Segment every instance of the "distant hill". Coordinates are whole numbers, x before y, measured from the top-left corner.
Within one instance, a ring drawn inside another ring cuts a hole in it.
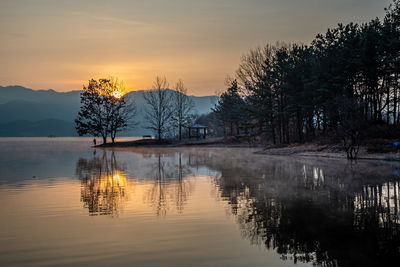
[[[0,136],[47,136],[51,135],[60,136],[76,136],[74,121],[80,108],[80,95],[81,91],[59,92],[52,90],[34,90],[19,86],[8,86],[4,87],[0,86]],[[137,115],[134,119],[138,124],[120,135],[122,136],[139,136],[152,133],[146,127],[146,123],[144,119],[144,112],[146,105],[144,98],[144,90],[127,93],[130,99],[135,101],[137,108]],[[194,113],[199,114],[203,114],[208,113],[215,104],[218,98],[215,96],[207,96],[201,97],[193,96],[189,96],[195,104]]]
[[[45,120],[40,120],[35,122],[24,120],[17,120],[2,124],[0,124],[0,136],[5,137],[5,136],[22,137],[28,137],[57,136],[76,136],[73,122],[54,119],[49,119]]]

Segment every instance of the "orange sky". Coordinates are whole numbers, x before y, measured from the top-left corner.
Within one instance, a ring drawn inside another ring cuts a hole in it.
[[[226,77],[234,74],[242,54],[253,47],[278,41],[309,43],[317,33],[322,32],[340,22],[365,22],[377,16],[383,18],[384,8],[392,1],[386,0],[253,0],[246,1],[236,0],[180,0],[112,1],[98,0],[94,1],[74,0],[65,1],[55,0],[0,0],[0,85],[20,85],[35,89],[54,89],[60,91],[79,90],[88,79],[106,77],[110,75],[124,79],[130,91],[149,88],[155,76],[165,74],[171,85],[182,78],[192,95],[210,95],[223,90]]]

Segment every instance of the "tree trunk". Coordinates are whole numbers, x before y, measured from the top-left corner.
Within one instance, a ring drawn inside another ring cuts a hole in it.
[[[271,133],[273,141],[274,146],[276,143],[276,139],[275,130],[272,124],[271,125]]]
[[[388,125],[390,122],[390,88],[388,83],[387,80],[385,84],[387,88],[386,95],[386,100],[387,112],[386,121]]]
[[[393,88],[394,91],[393,96],[393,102],[394,100],[393,107],[393,124],[396,125],[397,125],[397,85],[395,84]],[[396,78],[396,82],[397,80],[397,74],[395,76]]]
[[[301,113],[299,109],[298,108],[296,112],[297,118],[297,123],[298,139],[301,144],[303,140],[302,139],[302,124]]]
[[[117,130],[112,130],[111,133],[112,144],[114,144],[115,143],[116,131]]]

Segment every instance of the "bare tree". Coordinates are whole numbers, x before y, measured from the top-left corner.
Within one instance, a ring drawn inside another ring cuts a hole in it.
[[[354,98],[337,98],[336,102],[338,106],[339,114],[339,123],[337,131],[337,135],[343,140],[343,146],[346,152],[348,159],[356,159],[358,155],[360,144],[364,136],[363,131],[367,128],[367,124],[365,120],[362,115],[362,109],[363,103],[358,101]]]
[[[163,136],[168,130],[170,126],[172,118],[173,113],[172,102],[172,94],[169,94],[167,89],[168,87],[168,83],[165,77],[161,77],[157,76],[155,80],[152,89],[144,93],[144,98],[147,104],[146,110],[145,117],[148,123],[148,128],[152,130],[155,134],[160,141]]]
[[[173,103],[174,109],[173,117],[173,121],[176,127],[178,127],[179,139],[180,141],[182,138],[182,128],[187,127],[190,122],[192,117],[192,113],[194,106],[193,102],[187,95],[187,91],[182,80],[179,80],[175,86]]]

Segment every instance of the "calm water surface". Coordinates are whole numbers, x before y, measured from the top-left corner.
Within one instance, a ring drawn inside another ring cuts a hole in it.
[[[399,164],[385,162],[350,162],[338,160],[311,160],[255,155],[251,149],[201,148],[107,150],[90,148],[91,138],[2,138],[0,144],[0,266],[24,265],[107,266],[115,265],[144,266],[362,266],[385,266],[398,261],[400,253],[399,194]]]

